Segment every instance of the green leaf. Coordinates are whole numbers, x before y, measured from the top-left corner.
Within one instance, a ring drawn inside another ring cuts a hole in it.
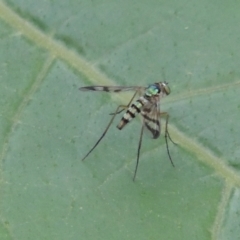
[[[239,151],[240,135],[239,120],[240,114],[239,93],[240,81],[239,60],[240,52],[239,45],[240,33],[238,24],[240,20],[238,1],[133,1],[75,1],[42,1],[0,1],[0,102],[0,121],[1,195],[0,206],[1,212],[0,239],[184,239],[238,239],[240,234],[240,194]],[[163,133],[157,141],[144,136],[136,182],[132,181],[135,165],[141,123],[139,119],[133,121],[121,132],[115,127],[120,119],[119,115],[104,139],[85,161],[80,161],[101,135],[110,120],[109,113],[113,113],[119,104],[127,104],[132,95],[126,94],[79,92],[78,87],[90,85],[146,86],[152,82],[168,80],[172,93],[161,101],[161,110],[170,113],[169,130],[171,137],[178,145],[168,144],[175,168],[169,162]]]

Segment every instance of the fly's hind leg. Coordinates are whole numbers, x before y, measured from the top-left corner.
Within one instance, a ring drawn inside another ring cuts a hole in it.
[[[82,161],[88,157],[88,156],[97,146],[106,134],[112,123],[120,108],[125,109],[129,107],[124,105],[119,105],[116,110],[113,114],[112,118],[111,119],[106,128],[101,136],[95,144],[83,158]]]

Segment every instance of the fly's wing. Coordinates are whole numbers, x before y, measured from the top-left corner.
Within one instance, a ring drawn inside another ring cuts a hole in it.
[[[121,86],[89,86],[85,87],[82,87],[78,89],[81,91],[98,91],[113,92],[130,91],[140,91],[146,89],[145,87],[133,86],[127,86],[129,87]]]
[[[141,112],[141,114],[143,118],[143,123],[146,130],[149,131],[153,138],[153,139],[157,139],[160,135],[161,129],[160,120],[159,116],[160,116],[159,112],[160,112],[159,102],[154,102],[156,103],[150,103],[143,107],[143,109]]]

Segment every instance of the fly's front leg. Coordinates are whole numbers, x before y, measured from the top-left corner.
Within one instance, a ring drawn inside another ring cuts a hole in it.
[[[165,131],[165,136],[164,134],[167,149],[168,155],[171,163],[173,167],[174,165],[174,164],[171,157],[168,144],[168,137],[172,143],[176,145],[177,145],[171,138],[169,132],[168,133],[168,128],[169,114],[166,112],[161,112],[160,114],[161,118],[162,116],[166,118]]]
[[[160,115],[160,117],[165,117],[166,121],[165,126],[165,137],[168,136],[170,140],[173,144],[177,145],[177,143],[176,143],[172,140],[168,130],[168,128],[169,114],[166,112],[161,112]]]

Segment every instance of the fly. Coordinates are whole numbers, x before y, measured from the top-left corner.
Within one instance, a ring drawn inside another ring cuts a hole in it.
[[[98,91],[113,92],[118,93],[124,91],[133,91],[135,92],[128,105],[119,105],[115,111],[115,112],[110,115],[113,115],[111,119],[106,128],[101,136],[95,144],[84,157],[82,160],[86,159],[90,153],[94,150],[106,134],[112,123],[117,114],[121,113],[122,111],[126,110],[117,126],[118,129],[121,130],[133,119],[134,119],[139,113],[142,119],[142,125],[140,134],[140,138],[138,143],[137,158],[133,179],[133,181],[135,180],[139,162],[140,153],[142,142],[143,130],[145,129],[151,133],[153,139],[159,138],[161,131],[160,117],[166,117],[165,130],[165,139],[168,156],[171,163],[174,168],[174,164],[171,157],[168,144],[168,138],[175,144],[172,140],[169,134],[168,130],[168,126],[169,114],[166,112],[160,112],[160,101],[162,97],[169,95],[171,91],[169,87],[167,82],[159,82],[148,85],[148,87],[134,86],[127,87],[119,86],[92,86],[82,87],[78,89],[81,91]],[[135,102],[134,100],[137,95],[139,96]]]

